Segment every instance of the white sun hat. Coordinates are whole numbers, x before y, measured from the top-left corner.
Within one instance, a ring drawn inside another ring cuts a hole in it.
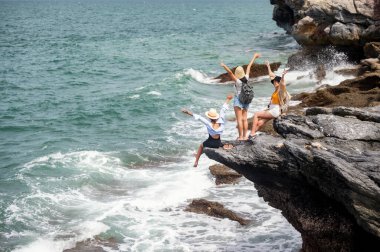
[[[215,109],[211,108],[209,111],[205,112],[205,115],[210,119],[215,120],[219,118],[219,115]]]

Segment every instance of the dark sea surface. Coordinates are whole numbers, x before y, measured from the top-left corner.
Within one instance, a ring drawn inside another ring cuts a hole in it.
[[[277,210],[270,207],[259,197],[251,182],[243,179],[239,184],[216,186],[207,168],[215,162],[202,155],[198,169],[192,167],[194,153],[199,145],[208,136],[204,126],[181,113],[179,109],[186,107],[200,114],[212,107],[219,109],[228,93],[233,92],[233,86],[216,84],[211,78],[223,72],[219,65],[222,60],[230,67],[248,63],[254,52],[261,52],[260,64],[265,60],[286,62],[288,56],[298,48],[295,41],[276,25],[272,18],[272,7],[267,0],[236,1],[222,0],[203,1],[199,0],[93,1],[0,1],[0,251],[62,251],[88,238],[114,241],[115,247],[106,251],[298,251],[301,247],[301,236]],[[221,203],[253,222],[247,226],[240,226],[237,222],[184,212],[186,205],[194,198],[204,198]],[[267,78],[256,79],[256,95],[249,114],[266,107],[273,88]],[[314,89],[313,79],[293,82],[288,90],[295,92]],[[235,139],[237,135],[234,122],[228,122],[224,139]],[[234,117],[232,108],[226,116]],[[288,78],[297,80],[294,73]]]

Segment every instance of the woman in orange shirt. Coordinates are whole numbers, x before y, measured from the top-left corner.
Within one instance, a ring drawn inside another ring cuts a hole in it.
[[[288,71],[286,70],[282,73],[282,77],[275,75],[271,70],[270,65],[267,60],[266,63],[271,82],[274,86],[275,90],[272,95],[270,103],[267,110],[256,112],[254,116],[250,135],[249,135],[248,139],[251,140],[256,136],[256,133],[259,129],[262,126],[268,121],[272,119],[276,118],[282,114],[287,108],[287,104],[290,99],[290,95],[287,93],[286,88],[284,77]]]

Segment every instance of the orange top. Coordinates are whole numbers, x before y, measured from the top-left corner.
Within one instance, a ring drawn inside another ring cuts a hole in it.
[[[280,105],[279,94],[279,88],[277,91],[273,92],[272,96],[271,97],[271,104],[273,104]]]

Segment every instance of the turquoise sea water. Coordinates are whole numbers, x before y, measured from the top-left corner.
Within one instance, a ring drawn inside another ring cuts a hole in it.
[[[262,53],[261,63],[265,60],[286,62],[288,56],[296,50],[296,43],[271,20],[272,6],[265,0],[238,1],[220,0],[153,0],[139,1],[103,0],[89,1],[0,1],[0,251],[60,251],[75,246],[75,242],[91,238],[114,239],[116,244],[114,251],[298,251],[301,246],[300,236],[275,209],[270,208],[257,194],[251,182],[244,180],[238,185],[215,186],[207,166],[214,163],[202,155],[199,169],[192,168],[193,154],[198,146],[208,135],[201,124],[180,113],[181,108],[186,107],[201,114],[211,107],[220,107],[227,93],[234,91],[232,86],[215,84],[209,79],[223,72],[219,64],[221,60],[231,66],[247,64],[254,52]],[[193,198],[205,198],[219,202],[253,221],[248,227],[242,227],[234,222],[183,212],[186,206]],[[267,79],[259,79],[255,90],[256,96],[249,113],[264,108],[273,89]],[[288,88],[293,92],[309,89],[315,84],[309,81],[296,83]],[[236,139],[235,122],[227,124],[225,139]],[[227,116],[233,117],[232,109]]]

